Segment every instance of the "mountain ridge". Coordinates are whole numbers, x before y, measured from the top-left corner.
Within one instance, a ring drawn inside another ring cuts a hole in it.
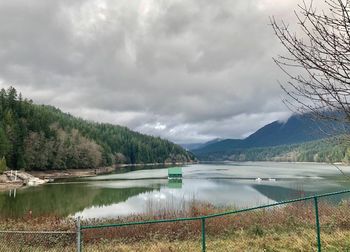
[[[272,147],[276,146],[298,144],[323,139],[329,137],[332,130],[332,134],[337,133],[337,129],[339,129],[339,124],[337,124],[315,120],[310,114],[305,114],[301,115],[292,115],[286,122],[274,121],[262,127],[244,139],[225,139],[215,143],[207,145],[199,149],[191,150],[199,159],[203,159],[206,156],[214,153],[217,155],[221,153],[225,154],[242,149],[260,148],[267,147]]]
[[[197,149],[202,148],[210,144],[211,144],[224,140],[220,138],[215,138],[211,140],[203,143],[196,143],[180,144],[180,146],[181,146],[187,150],[191,151]]]

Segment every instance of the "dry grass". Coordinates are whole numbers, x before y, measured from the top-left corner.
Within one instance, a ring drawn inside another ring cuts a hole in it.
[[[32,231],[71,231],[75,230],[75,220],[68,218],[63,218],[55,216],[45,216],[32,218],[31,216],[27,215],[22,218],[18,218],[14,219],[10,218],[6,218],[0,219],[0,230],[18,230],[27,231],[25,230]]]
[[[206,220],[206,237],[208,251],[314,251],[316,247],[315,214],[313,205],[309,203],[296,203],[280,207],[212,218]],[[201,247],[201,221],[191,221],[151,224],[122,227],[103,228],[82,230],[83,242],[85,251],[199,251]],[[350,251],[350,202],[343,202],[337,206],[321,201],[320,206],[321,233],[323,249],[327,251]],[[151,212],[146,215],[131,216],[112,220],[84,220],[82,225],[93,225],[157,219],[166,219],[201,216],[223,211],[226,209],[218,209],[210,205],[194,202],[184,211],[177,211]],[[53,217],[31,218],[27,216],[19,220],[0,220],[0,229],[43,230],[74,230],[74,221],[70,219],[64,219]]]
[[[286,206],[254,211],[238,214],[211,218],[206,220],[206,232],[208,236],[215,237],[225,237],[235,233],[243,232],[250,237],[268,234],[295,232],[300,232],[311,229],[315,229],[315,214],[313,205],[309,203],[295,203]],[[153,240],[154,238],[172,241],[184,240],[199,239],[201,234],[201,224],[199,220],[191,221],[149,224],[121,227],[115,227],[99,229],[92,229],[84,230],[84,240],[88,243],[98,242],[102,239],[114,239],[116,238],[124,243],[133,243],[142,241]],[[339,205],[335,206],[324,202],[319,205],[320,210],[319,214],[322,226],[322,232],[330,234],[335,230],[346,231],[350,230],[350,203],[344,202]],[[157,219],[168,219],[186,217],[193,217],[212,214],[223,211],[206,204],[200,204],[197,202],[191,206],[187,212],[169,212],[165,214],[157,215],[132,216],[112,221],[100,220],[90,220],[84,221],[83,225],[95,225],[113,223],[120,223],[134,221],[139,221]]]
[[[224,238],[207,239],[207,251],[238,251],[236,252],[246,251],[316,251],[317,246],[316,244],[315,229],[306,229],[302,231],[294,233],[273,233],[260,236],[252,236],[248,233],[243,231],[237,232]],[[131,244],[118,241],[105,241],[95,244],[86,244],[83,251],[117,251],[121,252],[138,251],[172,252],[175,251],[200,251],[201,247],[200,240],[169,241],[159,239],[161,240],[145,241]],[[338,231],[331,234],[326,234],[322,235],[322,247],[324,251],[350,251],[350,231]]]

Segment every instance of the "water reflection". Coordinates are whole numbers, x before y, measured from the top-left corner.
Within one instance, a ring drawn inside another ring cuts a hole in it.
[[[181,189],[182,187],[182,179],[171,179],[169,180],[168,181],[168,188],[177,189]]]
[[[125,201],[100,208],[95,206],[83,210],[74,216],[80,216],[84,218],[95,218],[106,217],[110,218],[132,214],[155,212],[169,210],[186,210],[186,206],[194,200],[208,202],[214,205],[224,207],[240,208],[272,203],[278,200],[273,195],[264,190],[265,186],[269,187],[271,185],[262,185],[255,181],[239,180],[215,179],[206,180],[200,179],[185,179],[178,181],[170,181],[160,186],[160,188],[133,196],[129,198]],[[288,195],[290,198],[293,194],[293,189],[286,189],[283,191],[278,191],[281,193],[280,197],[284,198]]]
[[[167,169],[160,169],[140,170],[136,169],[126,173],[119,173],[63,182],[5,192],[0,193],[0,217],[25,217],[31,210],[33,216],[47,215],[68,216],[82,216],[86,218],[113,217],[169,209],[183,210],[193,199],[210,203],[217,206],[233,207],[238,208],[260,205],[314,194],[341,190],[349,187],[350,183],[338,174],[337,170],[330,166],[318,164],[259,163],[243,163],[196,165],[183,167],[183,180],[167,180]],[[350,172],[350,167],[343,167],[344,172]],[[338,202],[342,199],[338,197],[334,202]],[[257,182],[256,178],[263,178]],[[269,180],[270,177],[277,180]]]
[[[87,184],[49,184],[44,186],[25,188],[27,189],[17,190],[15,198],[13,191],[10,196],[9,192],[0,194],[0,218],[9,217],[13,218],[24,217],[31,211],[33,216],[46,216],[50,215],[61,216],[68,216],[91,206],[102,207],[118,202],[124,201],[128,198],[151,189],[147,188],[124,188],[116,190],[108,188],[103,188],[91,186]]]
[[[8,192],[10,199],[11,197],[16,198],[16,194],[17,190],[15,187],[14,189],[10,189]]]

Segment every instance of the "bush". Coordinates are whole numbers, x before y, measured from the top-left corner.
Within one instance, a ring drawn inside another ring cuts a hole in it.
[[[7,168],[6,161],[5,157],[2,157],[0,160],[0,174],[2,174]]]

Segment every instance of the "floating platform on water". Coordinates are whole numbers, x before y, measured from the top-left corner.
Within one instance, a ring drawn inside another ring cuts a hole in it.
[[[180,167],[170,167],[172,168],[168,168],[168,179],[182,179],[182,168]]]

